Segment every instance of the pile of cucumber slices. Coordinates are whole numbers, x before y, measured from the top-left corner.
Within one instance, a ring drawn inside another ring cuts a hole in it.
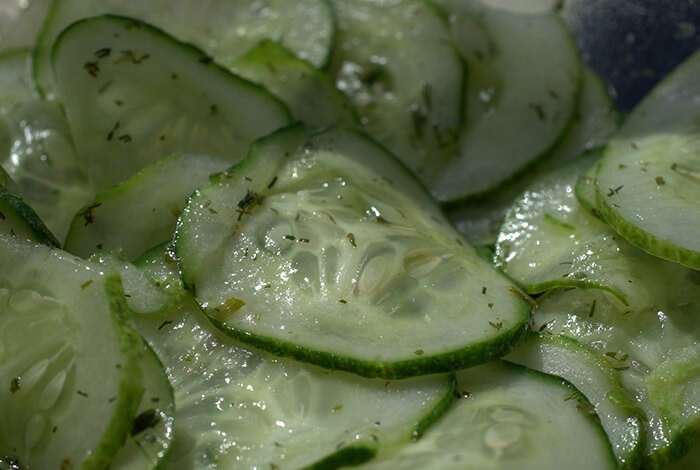
[[[576,43],[556,9],[534,12],[508,10],[490,0],[97,0],[9,1],[0,30],[0,470],[189,469],[616,469],[700,468],[695,442],[700,428],[700,140],[700,53],[690,56],[625,117],[618,112],[600,78],[582,63]]]

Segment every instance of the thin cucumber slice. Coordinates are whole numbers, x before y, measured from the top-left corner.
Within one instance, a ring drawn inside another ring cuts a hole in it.
[[[459,138],[458,150],[453,159],[441,167],[439,174],[429,183],[433,196],[440,202],[454,202],[482,195],[500,186],[549,154],[563,136],[575,114],[582,80],[581,64],[575,42],[561,19],[556,14],[530,15],[519,15],[490,8],[477,2],[466,2],[455,0],[438,0],[437,4],[442,6],[450,15],[453,40],[461,51],[470,71],[466,92],[467,105],[466,116]],[[464,28],[476,28],[482,33],[480,40],[473,41],[472,34],[465,34]]]
[[[99,194],[79,211],[72,221],[70,230],[66,238],[64,249],[80,256],[87,257],[96,252],[118,250],[124,258],[133,259],[151,247],[172,239],[177,221],[189,195],[198,187],[206,183],[210,175],[230,166],[224,159],[210,156],[175,153],[146,167],[130,178]]]
[[[172,299],[171,307],[185,300],[190,295],[186,290],[179,273],[177,265],[177,261],[170,242],[166,242],[156,246],[148,250],[139,256],[133,263],[142,270],[149,279],[156,287],[169,295]]]
[[[124,17],[102,16],[79,21],[72,25],[59,36],[53,50],[52,61],[56,77],[57,95],[64,105],[75,141],[79,157],[96,189],[103,190],[129,177],[149,164],[174,152],[212,155],[234,162],[243,157],[250,141],[290,122],[287,108],[263,89],[232,74],[216,64],[202,51],[179,41],[152,26]]]
[[[110,468],[125,470],[137,470],[164,469],[173,443],[173,430],[175,415],[175,406],[173,390],[160,360],[151,347],[144,342],[139,363],[142,372],[143,382],[143,391],[141,401],[132,422],[128,438],[123,446],[111,463]]]
[[[574,189],[580,174],[598,160],[599,153],[593,152],[543,177],[528,188],[514,203],[504,223],[497,242],[494,258],[495,265],[521,284],[526,293],[534,294],[561,287],[598,288],[610,291],[625,304],[639,301],[636,288],[630,281],[638,276],[637,269],[645,266],[647,258],[634,247],[628,244],[604,223],[594,217],[578,203]]]
[[[232,70],[243,77],[260,84],[286,103],[295,119],[303,121],[310,125],[326,125],[337,124],[356,125],[358,120],[353,107],[346,95],[336,88],[329,76],[298,57],[279,43],[267,40],[262,42],[231,64]]]
[[[565,135],[548,157],[535,165],[527,173],[485,198],[458,204],[449,208],[449,216],[458,229],[472,243],[483,245],[496,243],[501,226],[508,211],[517,197],[540,176],[587,152],[602,146],[616,130],[619,124],[619,113],[599,76],[589,69],[584,67],[582,89],[576,113]]]
[[[366,131],[395,154],[425,182],[430,182],[456,141],[462,118],[465,71],[458,53],[450,43],[448,25],[442,14],[428,2],[417,0],[332,0],[337,18],[337,37],[328,71],[334,79],[338,88],[349,96]]]
[[[141,397],[141,375],[138,359],[142,342],[132,325],[118,276],[102,276],[98,267],[57,250],[0,236],[0,263],[2,308],[0,318],[0,374],[3,385],[0,389],[0,403],[3,425],[0,429],[0,455],[11,458],[24,468],[106,468],[127,437]]]
[[[469,246],[464,243],[419,184],[391,155],[363,134],[337,127],[318,131],[293,126],[257,142],[246,160],[198,190],[191,198],[178,224],[175,247],[184,281],[215,324],[234,337],[277,354],[288,355],[332,369],[347,370],[361,375],[394,378],[444,371],[487,361],[511,350],[526,330],[529,306],[522,293]]]
[[[458,372],[458,392],[463,395],[448,413],[417,442],[359,468],[366,469],[393,469],[400,470],[433,468],[438,469],[512,469],[552,470],[564,468],[575,469],[615,469],[617,465],[609,444],[595,414],[590,412],[590,403],[569,383],[561,379],[507,363],[491,363]]]
[[[22,238],[35,242],[55,247],[61,246],[59,242],[31,207],[24,202],[22,198],[10,192],[0,184],[0,233],[16,235]]]
[[[385,446],[394,446],[417,437],[450,406],[453,400],[454,380],[451,374],[397,381],[363,379],[340,372],[330,372],[308,367],[287,359],[277,359],[265,353],[245,348],[210,325],[195,303],[191,300],[165,314],[156,316],[137,316],[138,328],[161,356],[174,388],[177,413],[174,430],[174,443],[168,469],[211,468],[336,468],[365,461]]]
[[[647,255],[651,261],[646,269],[649,280],[642,282],[636,278],[637,291],[651,300],[642,308],[630,309],[622,306],[606,292],[598,290],[570,290],[552,291],[539,299],[539,306],[535,311],[533,328],[574,338],[595,350],[619,371],[622,384],[635,399],[644,412],[647,441],[643,468],[660,468],[683,456],[695,439],[700,420],[700,369],[700,330],[695,319],[700,305],[700,280],[697,272],[673,263],[662,261]]]
[[[597,203],[600,214],[615,230],[632,243],[652,254],[700,270],[700,238],[694,235],[700,220],[700,140],[700,127],[697,117],[697,102],[700,96],[697,78],[700,73],[700,53],[695,53],[652,90],[632,112],[618,132],[610,141],[596,174]]]
[[[138,0],[55,0],[35,47],[34,67],[37,86],[45,97],[54,99],[55,79],[51,64],[51,47],[62,30],[74,22],[89,17],[105,14],[116,14],[135,18],[155,25],[169,32],[179,39],[195,44],[222,64],[228,64],[264,39],[280,41],[297,55],[318,67],[324,67],[332,47],[334,28],[332,9],[326,0],[297,0],[293,2],[286,0],[212,0],[204,5],[196,0],[156,0],[145,2]]]
[[[574,189],[576,198],[584,209],[591,213],[592,216],[598,217],[597,202],[598,195],[596,189],[596,177],[598,160],[579,176]]]
[[[571,383],[584,395],[594,408],[609,439],[620,468],[629,469],[639,468],[644,456],[646,438],[643,411],[623,387],[620,380],[619,373],[611,363],[595,351],[568,337],[543,334],[532,334],[526,342],[506,357],[507,360],[542,372],[560,377]]]

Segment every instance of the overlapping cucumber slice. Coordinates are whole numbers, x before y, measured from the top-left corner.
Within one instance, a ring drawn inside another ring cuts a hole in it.
[[[393,453],[385,454],[361,468],[420,469],[424,468],[459,469],[469,468],[490,469],[516,468],[533,470],[566,468],[579,469],[612,469],[617,467],[610,445],[595,415],[590,413],[590,403],[569,383],[561,379],[504,362],[495,362],[457,372],[458,390],[462,396],[448,413],[417,442],[406,446]]]
[[[118,14],[148,22],[168,31],[180,40],[192,42],[221,63],[228,64],[264,39],[279,41],[297,55],[318,67],[324,66],[328,58],[334,33],[334,27],[331,7],[326,0],[303,0],[292,2],[285,0],[242,0],[228,1],[214,0],[203,3],[195,0],[160,0],[145,2],[138,0],[53,0],[50,12],[44,24],[34,52],[34,72],[37,85],[45,97],[53,98],[56,91],[55,76],[51,64],[51,49],[54,42],[63,30],[75,21],[104,14]]]
[[[79,158],[96,190],[104,190],[129,177],[149,164],[174,152],[205,154],[229,159],[232,163],[243,157],[250,142],[289,122],[288,109],[262,88],[238,77],[213,62],[205,53],[191,45],[180,42],[157,28],[133,19],[114,16],[101,16],[75,22],[59,36],[53,48],[52,59],[55,74],[57,98],[63,103],[75,142]]]
[[[229,334],[241,340],[282,355],[287,355],[334,369],[343,369],[365,376],[401,377],[454,369],[496,358],[513,348],[526,329],[530,306],[519,290],[464,242],[411,174],[388,153],[364,135],[341,128],[316,130],[294,125],[256,143],[245,161],[215,178],[191,197],[178,225],[175,248],[184,281],[214,323]]]
[[[616,135],[611,139],[595,174],[597,211],[618,232],[632,243],[652,254],[700,270],[700,238],[695,236],[695,229],[700,221],[700,145],[700,128],[697,117],[697,102],[700,96],[696,79],[700,71],[700,52],[689,58],[650,92],[632,112]]]

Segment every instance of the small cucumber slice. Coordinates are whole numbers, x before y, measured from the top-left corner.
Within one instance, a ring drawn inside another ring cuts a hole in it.
[[[460,50],[469,70],[466,93],[467,107],[465,121],[459,135],[458,150],[453,159],[441,167],[439,173],[429,184],[433,195],[440,202],[454,202],[482,195],[497,188],[549,154],[565,133],[575,114],[582,81],[581,64],[575,42],[560,17],[554,14],[522,15],[493,9],[477,2],[466,2],[459,0],[438,0],[438,4],[450,14],[453,40]],[[476,42],[471,34],[465,34],[464,28],[478,28]]]
[[[619,373],[611,363],[595,351],[568,337],[534,333],[530,336],[526,342],[506,357],[507,360],[542,372],[560,377],[571,383],[584,395],[594,408],[609,439],[620,468],[629,469],[639,468],[644,457],[646,437],[644,422],[644,413],[621,383]]]
[[[503,221],[514,200],[540,176],[587,152],[602,146],[618,127],[619,121],[619,113],[599,76],[589,69],[585,68],[583,77],[582,90],[576,114],[562,139],[547,158],[537,163],[525,174],[484,198],[457,204],[449,208],[449,214],[459,231],[463,233],[467,239],[476,244],[495,244]]]
[[[585,470],[618,468],[609,443],[590,404],[576,388],[562,379],[507,363],[490,363],[458,372],[458,392],[462,396],[448,413],[418,441],[359,468],[366,469],[383,469],[388,468],[400,470],[430,468],[455,470],[468,468],[493,469],[553,470],[564,468]]]
[[[195,303],[191,299],[169,313],[153,316],[136,316],[138,328],[162,358],[174,387],[177,415],[174,427],[174,442],[168,468],[185,470],[193,468],[336,468],[365,461],[386,446],[395,446],[417,437],[449,407],[453,400],[454,382],[452,374],[438,375],[398,381],[362,379],[348,374],[311,368],[287,359],[279,359],[262,352],[245,348],[210,325]]]
[[[294,125],[256,143],[245,161],[216,177],[192,196],[178,224],[175,247],[184,281],[216,325],[237,338],[277,354],[288,355],[329,368],[347,370],[361,375],[394,378],[444,371],[487,361],[509,352],[527,328],[529,305],[520,291],[461,239],[419,183],[387,152],[363,134],[342,128],[314,130]]]
[[[140,268],[153,284],[172,298],[172,306],[185,300],[190,294],[186,291],[178,270],[177,263],[170,241],[156,246],[148,250],[138,257],[133,263]]]
[[[700,331],[696,319],[700,303],[699,272],[646,255],[650,262],[642,274],[648,278],[644,281],[638,276],[634,280],[639,296],[649,300],[636,308],[624,307],[606,292],[594,289],[584,290],[577,289],[553,291],[539,298],[539,306],[535,311],[533,329],[571,337],[594,349],[619,372],[622,384],[636,400],[646,417],[644,422],[647,438],[642,468],[661,468],[682,456],[696,438],[696,431],[700,425]]]
[[[59,36],[53,50],[52,61],[56,77],[57,95],[64,105],[80,158],[97,190],[103,190],[129,177],[147,165],[174,152],[202,154],[226,158],[232,163],[243,157],[250,141],[290,122],[289,115],[285,106],[260,87],[238,77],[217,65],[202,51],[179,41],[154,27],[133,19],[113,16],[102,16],[76,22]]]
[[[645,266],[647,256],[639,257],[639,250],[628,244],[604,223],[594,217],[581,207],[576,198],[574,189],[580,174],[598,160],[599,153],[592,152],[543,177],[530,186],[514,203],[505,220],[496,245],[494,260],[496,265],[521,284],[526,293],[535,294],[557,287],[601,288],[610,291],[626,304],[635,301],[636,289],[629,281],[637,276],[634,268]],[[628,256],[620,257],[621,253],[628,252]]]
[[[448,23],[445,18],[431,3],[418,0],[331,0],[337,19],[337,36],[328,71],[334,79],[338,88],[349,96],[366,131],[393,152],[424,182],[430,182],[454,146],[462,118],[465,71],[456,49],[450,44]]]
[[[700,238],[694,235],[700,220],[700,126],[697,117],[697,102],[700,96],[697,78],[700,73],[700,52],[687,59],[649,93],[627,118],[619,131],[610,141],[596,173],[597,202],[600,215],[618,232],[629,241],[652,254],[700,270]]]
[[[329,76],[309,63],[298,57],[278,43],[268,40],[260,43],[231,65],[233,71],[243,77],[262,85],[272,93],[286,103],[295,119],[303,121],[310,125],[324,125],[339,124],[354,125],[359,122],[354,109],[347,96],[337,89]]]
[[[220,158],[207,156],[176,153],[149,165],[130,178],[99,194],[81,209],[73,219],[64,247],[68,251],[85,258],[96,252],[118,250],[126,259],[133,259],[151,247],[172,239],[177,221],[189,195],[198,187],[206,183],[210,175],[228,167],[229,163]]]
[[[142,385],[139,362],[142,340],[134,330],[118,276],[103,276],[99,267],[55,249],[26,243],[15,238],[0,237],[0,380],[0,412],[4,418],[0,431],[0,455],[12,458],[23,468],[106,468],[129,434],[135,412],[141,399]]]
[[[173,390],[160,360],[151,347],[144,342],[139,362],[143,379],[143,391],[141,401],[132,422],[128,438],[123,446],[111,463],[110,468],[125,470],[138,470],[161,469],[166,468],[166,463],[173,441],[173,431],[175,416],[175,406]]]
[[[60,246],[60,243],[30,206],[26,204],[22,198],[8,191],[4,186],[0,185],[0,233],[16,235],[25,239],[51,246],[56,247]]]
[[[332,10],[327,0],[297,0],[293,2],[286,0],[217,0],[209,1],[204,5],[196,0],[153,0],[146,2],[139,0],[62,0],[54,1],[35,47],[34,58],[34,70],[37,86],[45,97],[54,99],[55,77],[51,65],[51,47],[64,28],[81,19],[106,14],[124,15],[150,23],[169,32],[178,39],[195,44],[222,64],[228,64],[264,39],[280,41],[297,55],[318,67],[323,67],[328,59],[333,39],[334,27]]]

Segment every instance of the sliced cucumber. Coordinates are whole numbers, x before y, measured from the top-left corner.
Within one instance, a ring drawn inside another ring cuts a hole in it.
[[[37,98],[37,94],[34,89],[31,77],[31,53],[29,49],[14,49],[16,50],[6,51],[0,54],[0,113],[4,114],[14,106],[22,102],[32,100]]]
[[[453,40],[461,51],[470,72],[466,90],[468,106],[464,125],[460,133],[458,149],[453,159],[441,167],[439,172],[430,184],[433,196],[440,202],[453,202],[482,195],[510,180],[539,160],[547,156],[561,139],[574,117],[581,85],[581,66],[575,42],[561,19],[556,14],[521,15],[493,9],[477,2],[466,2],[458,0],[438,0],[437,4],[442,6],[450,15]],[[463,30],[477,28],[477,40]]]
[[[22,198],[8,191],[4,186],[0,185],[0,233],[16,235],[22,238],[55,247],[61,246],[59,242],[38,216],[34,210],[24,202]]]
[[[34,45],[41,29],[52,0],[42,0],[20,1],[14,0],[3,2],[0,12],[0,50],[4,50],[20,48],[27,48]]]
[[[398,470],[431,468],[440,469],[522,469],[543,470],[567,468],[574,469],[611,469],[618,468],[609,444],[595,414],[591,412],[591,405],[571,384],[561,379],[506,363],[491,363],[458,372],[458,391],[462,397],[446,415],[418,441],[360,468],[389,468]]]
[[[210,468],[335,468],[367,460],[381,448],[409,441],[417,436],[446,410],[453,400],[454,382],[451,374],[399,381],[361,379],[348,374],[309,368],[289,360],[277,359],[259,351],[247,349],[210,326],[196,304],[190,300],[165,315],[137,317],[139,329],[158,352],[174,385],[177,414],[174,430],[174,441],[169,469]]]
[[[177,261],[173,252],[170,242],[155,246],[145,252],[134,261],[135,265],[140,268],[153,284],[172,298],[172,306],[185,300],[190,294],[186,291],[178,270]]]
[[[449,370],[490,360],[511,350],[527,328],[529,305],[519,290],[463,242],[416,180],[393,157],[363,134],[341,128],[316,131],[294,125],[256,143],[247,159],[196,192],[189,201],[178,226],[175,247],[184,281],[215,324],[238,339],[282,355],[288,355],[329,368],[347,370],[361,375],[394,378]]]
[[[520,283],[525,291],[531,294],[541,293],[549,289],[561,287],[600,288],[610,291],[626,304],[639,303],[640,298],[636,288],[631,282],[646,265],[648,258],[636,248],[628,244],[605,224],[588,213],[578,202],[574,190],[580,174],[597,161],[599,153],[593,152],[543,177],[532,185],[515,202],[505,221],[499,236],[494,257],[495,264]]]
[[[134,414],[141,399],[141,374],[138,359],[142,342],[132,326],[118,276],[101,276],[99,268],[60,251],[28,244],[14,238],[0,237],[0,294],[2,298],[0,316],[0,376],[3,385],[0,389],[0,406],[4,419],[0,431],[0,455],[14,460],[23,468],[106,468],[128,435]]]
[[[634,400],[622,386],[618,372],[613,365],[602,356],[575,340],[566,337],[543,334],[532,334],[526,342],[506,357],[507,360],[524,365],[532,369],[560,377],[573,384],[589,401],[600,419],[610,441],[620,468],[630,469],[639,468],[644,457],[646,436],[644,422],[644,413]]]
[[[143,391],[140,403],[132,422],[128,439],[110,464],[110,468],[125,470],[142,470],[166,468],[166,463],[173,441],[173,430],[175,414],[175,407],[173,390],[162,363],[151,347],[145,344],[139,362],[143,379]]]
[[[542,174],[548,172],[581,155],[603,145],[618,127],[619,114],[600,77],[585,67],[583,77],[582,90],[576,113],[566,133],[548,157],[533,166],[527,173],[485,198],[461,203],[450,207],[449,214],[458,229],[473,243],[482,245],[487,244],[495,244],[503,221],[514,200]]]
[[[234,162],[243,157],[250,141],[287,123],[290,119],[286,107],[261,88],[232,74],[216,64],[203,52],[190,45],[178,41],[155,27],[124,17],[102,16],[76,22],[59,36],[53,50],[52,60],[56,77],[57,95],[64,105],[75,141],[79,156],[97,190],[103,190],[129,177],[150,163],[176,151],[222,157]]]
[[[324,125],[337,124],[356,125],[358,120],[353,107],[346,95],[336,88],[329,76],[298,57],[278,43],[271,41],[263,41],[231,65],[232,70],[243,77],[262,85],[287,104],[295,118],[311,125]]]
[[[644,308],[629,309],[622,306],[608,294],[599,290],[569,290],[553,291],[540,298],[539,307],[535,310],[534,329],[569,336],[593,348],[619,371],[622,384],[635,399],[644,412],[647,438],[643,468],[660,468],[681,457],[695,440],[700,420],[700,361],[700,332],[696,319],[700,301],[698,273],[673,263],[658,261],[646,267],[648,282],[635,282],[641,295],[651,299]]]
[[[338,88],[350,97],[364,127],[371,135],[394,153],[425,182],[431,181],[455,142],[462,121],[464,68],[457,52],[449,42],[449,28],[444,17],[431,3],[418,0],[332,0],[337,18],[337,37],[328,71],[334,79]]]
[[[278,40],[300,57],[309,61],[317,67],[322,67],[328,59],[333,39],[334,26],[331,7],[326,0],[299,0],[292,2],[285,0],[213,0],[204,4],[195,0],[154,0],[146,2],[139,0],[54,0],[52,7],[35,48],[34,62],[35,78],[38,86],[45,97],[54,98],[55,86],[54,72],[51,67],[51,47],[64,28],[81,19],[106,14],[123,15],[151,23],[170,32],[179,39],[193,43],[204,50],[222,64],[228,64],[264,39]]]
[[[80,210],[74,218],[65,242],[65,250],[86,258],[94,252],[118,250],[126,259],[133,259],[151,247],[172,239],[176,223],[188,197],[197,187],[206,183],[211,174],[225,169],[229,164],[221,158],[198,155],[176,153],[155,162],[125,181],[98,195]]]
[[[700,73],[700,51],[689,58],[652,90],[634,110],[610,142],[596,173],[597,200],[599,213],[613,228],[632,243],[652,254],[700,270],[700,238],[695,236],[695,231],[700,223],[700,163],[700,125],[697,118],[697,102],[700,96],[697,78]]]

